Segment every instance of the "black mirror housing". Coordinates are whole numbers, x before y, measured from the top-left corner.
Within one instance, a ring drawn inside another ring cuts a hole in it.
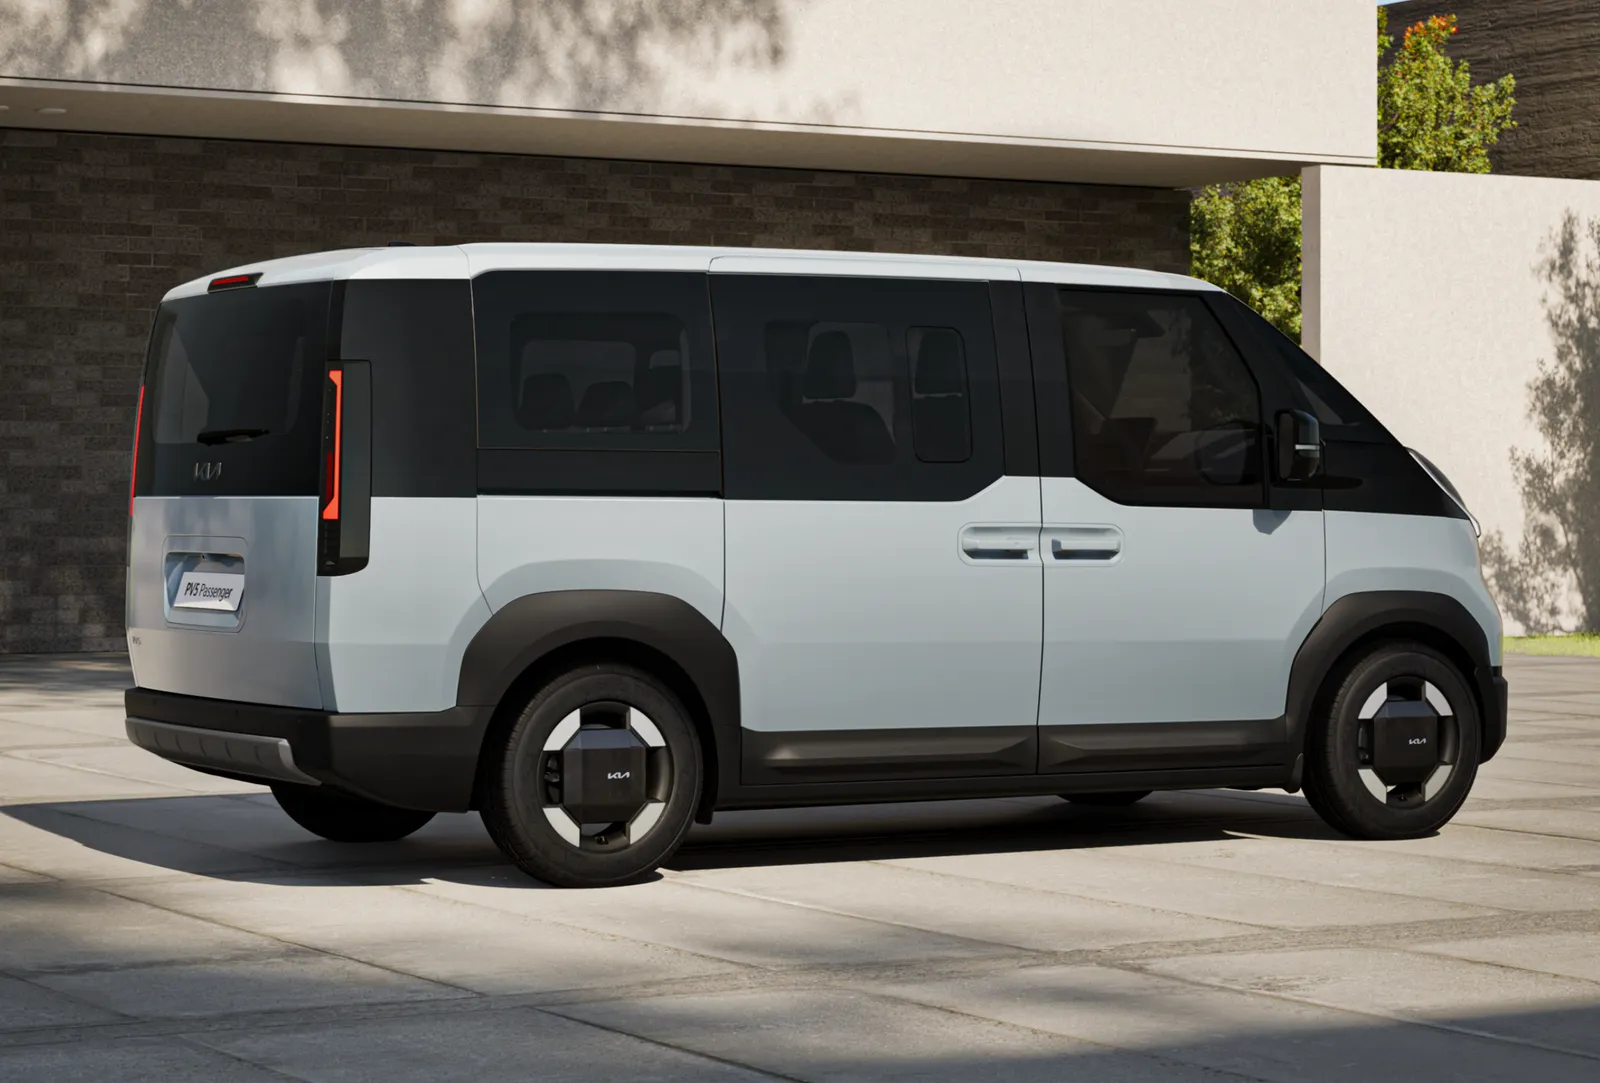
[[[1279,480],[1291,482],[1306,482],[1317,476],[1322,470],[1322,445],[1319,420],[1308,412],[1300,410],[1285,410],[1278,413],[1276,421],[1276,466]]]

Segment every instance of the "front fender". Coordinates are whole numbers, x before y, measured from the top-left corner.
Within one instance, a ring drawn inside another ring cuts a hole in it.
[[[1353,646],[1388,633],[1423,637],[1447,649],[1463,667],[1466,679],[1475,694],[1484,732],[1480,762],[1489,761],[1503,743],[1506,731],[1504,685],[1482,626],[1458,599],[1443,594],[1414,591],[1372,591],[1345,595],[1329,606],[1300,647],[1291,669],[1286,709],[1290,747],[1302,750],[1317,696],[1332,670]],[[1299,765],[1293,784],[1298,785]]]

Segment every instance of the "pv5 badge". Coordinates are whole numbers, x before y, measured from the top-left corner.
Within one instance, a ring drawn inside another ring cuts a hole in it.
[[[173,608],[233,612],[237,612],[242,601],[245,579],[243,574],[212,572],[187,572],[181,577],[172,604]]]

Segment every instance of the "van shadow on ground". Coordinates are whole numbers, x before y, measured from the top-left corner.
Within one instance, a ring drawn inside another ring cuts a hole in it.
[[[1298,797],[1264,793],[1247,800],[1218,793],[1160,793],[1129,809],[1083,808],[1052,798],[974,800],[718,814],[715,824],[697,828],[666,867],[676,870],[729,868],[1213,842],[1246,833],[1278,838],[1332,838],[1332,834]],[[187,874],[257,882],[301,881],[331,886],[416,884],[426,880],[482,881],[486,867],[505,865],[475,814],[441,816],[410,839],[388,844],[348,845],[313,838],[294,825],[263,792],[248,794],[37,803],[0,807],[1,814],[110,857]],[[543,887],[532,879],[512,874],[505,886]]]

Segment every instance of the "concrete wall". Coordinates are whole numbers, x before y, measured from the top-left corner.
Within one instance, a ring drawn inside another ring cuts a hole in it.
[[[0,652],[120,649],[128,467],[139,367],[155,305],[166,288],[201,274],[254,259],[403,239],[424,243],[495,239],[726,244],[992,255],[1133,265],[1179,272],[1188,269],[1187,196],[1177,191],[1004,181],[41,132],[0,129],[0,487]]]
[[[1540,627],[1600,626],[1600,477],[1591,466],[1600,460],[1600,182],[1320,167],[1305,174],[1304,239],[1305,342],[1309,351],[1377,413],[1399,438],[1427,454],[1451,477],[1485,527],[1486,564],[1510,624]]]
[[[1506,134],[1490,155],[1497,173],[1600,180],[1600,3],[1595,0],[1412,0],[1389,5],[1391,30],[1397,42],[1405,27],[1436,13],[1457,13],[1460,30],[1449,46],[1451,56],[1470,62],[1474,83],[1491,81],[1509,72],[1515,76],[1518,128]]]
[[[1360,164],[1374,157],[1372,7],[1368,0],[1117,0],[573,0],[213,0],[0,0],[0,105],[11,104],[8,125],[259,138],[1178,186],[1276,172],[1314,162]]]

